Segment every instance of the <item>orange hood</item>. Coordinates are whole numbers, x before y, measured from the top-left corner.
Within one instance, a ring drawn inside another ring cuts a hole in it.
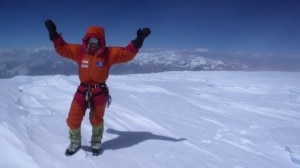
[[[93,37],[98,39],[100,42],[100,48],[98,52],[97,51],[97,55],[102,55],[102,53],[103,53],[106,46],[105,36],[105,32],[103,28],[99,26],[92,26],[88,28],[84,37],[82,40],[82,42],[84,46],[84,48],[86,48],[88,40],[88,39]]]

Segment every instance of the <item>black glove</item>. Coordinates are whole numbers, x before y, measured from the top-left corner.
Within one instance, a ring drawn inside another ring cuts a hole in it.
[[[60,35],[57,33],[56,26],[52,20],[46,20],[45,23],[45,25],[49,33],[50,40],[53,41],[59,37]]]
[[[140,29],[137,31],[137,35],[136,39],[135,39],[132,41],[135,47],[138,49],[142,47],[144,39],[149,35],[150,35],[151,31],[147,26],[146,28]]]

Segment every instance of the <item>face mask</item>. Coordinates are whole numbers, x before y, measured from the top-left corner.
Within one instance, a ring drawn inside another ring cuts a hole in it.
[[[96,38],[90,38],[88,41],[87,49],[88,53],[93,54],[97,52],[100,47],[99,42],[100,41]]]

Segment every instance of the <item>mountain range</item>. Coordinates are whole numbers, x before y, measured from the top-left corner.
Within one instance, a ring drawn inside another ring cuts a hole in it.
[[[149,73],[169,71],[251,71],[300,71],[300,58],[298,55],[276,54],[252,54],[240,52],[214,52],[207,49],[142,49],[133,60],[127,63],[116,65],[111,68],[111,74],[118,74]],[[39,75],[57,75],[55,74],[70,75],[77,74],[77,63],[59,56],[54,49],[44,48],[39,48],[35,49],[0,49],[0,78],[10,78],[15,76],[24,75],[32,76]]]

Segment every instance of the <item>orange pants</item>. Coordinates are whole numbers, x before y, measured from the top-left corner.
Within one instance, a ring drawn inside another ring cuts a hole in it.
[[[87,88],[83,86],[78,86],[77,92],[75,93],[69,112],[67,120],[67,124],[70,129],[76,129],[80,127],[84,116],[87,109],[86,95],[85,94],[87,90]],[[97,126],[102,125],[104,121],[103,119],[107,102],[108,100],[108,96],[107,96],[102,88],[92,88],[91,91],[93,96],[91,101],[92,103],[91,112],[89,118],[90,122],[92,126]]]

